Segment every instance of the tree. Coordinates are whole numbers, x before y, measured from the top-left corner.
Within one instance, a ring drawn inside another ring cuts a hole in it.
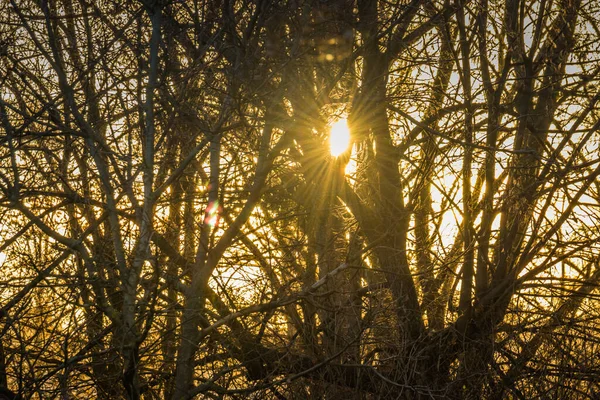
[[[598,322],[600,167],[598,156],[598,5],[580,0],[437,1],[427,0],[388,2],[374,0],[292,1],[219,0],[198,2],[75,0],[13,1],[0,6],[0,133],[0,209],[2,213],[2,327],[0,385],[28,398],[52,395],[128,399],[215,397],[298,398],[594,398],[598,392]],[[332,122],[347,117],[352,143],[342,155],[330,155],[327,140]]]

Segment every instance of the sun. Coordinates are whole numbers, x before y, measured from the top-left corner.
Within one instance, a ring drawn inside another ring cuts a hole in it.
[[[348,149],[350,142],[350,133],[346,119],[340,119],[334,123],[331,127],[330,134],[330,152],[333,157],[337,157],[343,153]]]

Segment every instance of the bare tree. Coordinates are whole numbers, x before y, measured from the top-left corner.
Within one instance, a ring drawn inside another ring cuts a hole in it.
[[[1,302],[0,385],[29,398],[49,396],[115,398],[408,398],[596,398],[598,389],[598,321],[600,168],[598,129],[598,7],[592,0],[424,1],[387,2],[374,0],[292,1],[177,1],[13,0],[0,6],[0,122]],[[343,117],[348,119],[351,142],[343,154],[329,154],[330,126]]]

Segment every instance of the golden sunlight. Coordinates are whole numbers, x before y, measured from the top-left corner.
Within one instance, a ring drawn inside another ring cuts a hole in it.
[[[330,152],[332,156],[336,157],[340,155],[346,151],[350,143],[350,133],[346,119],[340,119],[331,126],[330,137]]]

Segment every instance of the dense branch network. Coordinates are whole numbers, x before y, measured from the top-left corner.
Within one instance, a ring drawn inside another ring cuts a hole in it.
[[[233,398],[320,399],[362,398],[596,398],[600,392],[598,286],[600,278],[599,35],[600,7],[591,0],[322,1],[220,0],[201,1],[11,0],[0,5],[0,397],[45,398],[50,396],[143,399]],[[333,158],[328,147],[330,126],[347,118],[352,141],[346,151]]]

